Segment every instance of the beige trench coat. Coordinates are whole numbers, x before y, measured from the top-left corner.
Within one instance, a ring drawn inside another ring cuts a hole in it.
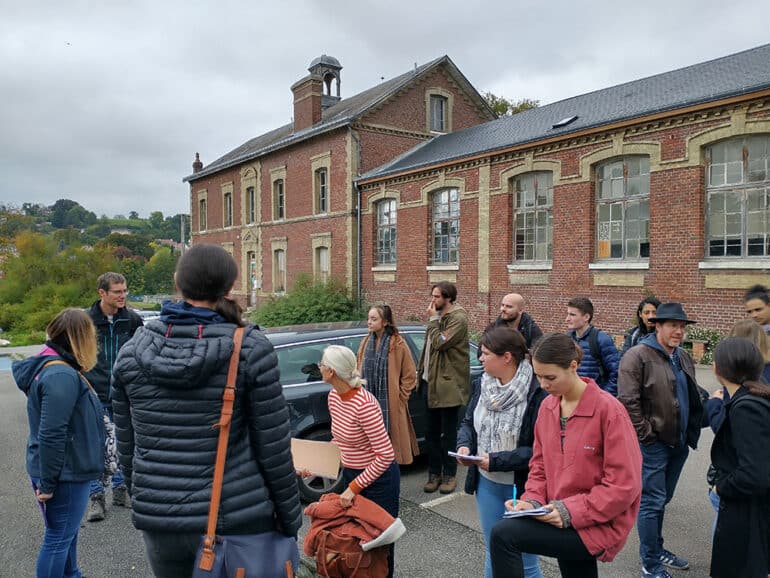
[[[396,459],[399,464],[411,464],[415,456],[419,454],[419,450],[413,425],[408,406],[409,398],[416,385],[416,368],[408,346],[401,336],[392,336],[389,343],[388,362],[388,408],[390,416],[390,429],[389,434],[394,450]],[[365,351],[371,333],[364,338],[359,347],[357,355],[358,370],[362,372]]]

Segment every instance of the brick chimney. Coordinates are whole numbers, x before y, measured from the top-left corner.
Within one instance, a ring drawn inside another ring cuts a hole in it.
[[[203,169],[203,164],[200,159],[199,154],[197,151],[195,154],[195,159],[192,165],[193,171],[193,173],[197,173]]]
[[[291,88],[294,96],[294,133],[311,127],[321,121],[322,111],[323,79],[319,76],[314,74],[310,74],[294,84]]]

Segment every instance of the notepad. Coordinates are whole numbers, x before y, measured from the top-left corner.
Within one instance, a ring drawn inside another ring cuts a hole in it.
[[[514,511],[506,510],[503,515],[503,518],[513,518],[526,517],[539,516],[547,514],[553,510],[543,507],[530,509]]]
[[[464,459],[469,461],[478,462],[483,462],[485,458],[479,456],[473,455],[462,455],[452,451],[447,451],[448,455],[452,457]]]

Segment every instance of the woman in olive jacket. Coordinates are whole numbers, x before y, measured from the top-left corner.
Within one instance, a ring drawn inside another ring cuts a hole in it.
[[[730,398],[724,405],[724,418],[717,429],[711,451],[712,463],[715,469],[712,491],[720,497],[712,551],[711,574],[712,578],[766,578],[770,572],[770,461],[767,456],[767,449],[770,445],[770,387],[760,381],[765,361],[758,348],[746,338],[731,337],[719,342],[714,353],[714,373]]]
[[[399,464],[411,464],[420,451],[408,406],[410,396],[416,385],[416,368],[408,345],[400,335],[394,322],[391,308],[387,305],[375,305],[370,309],[367,321],[370,332],[360,344],[357,355],[358,370],[366,381],[366,387],[379,401],[386,427],[394,449],[396,460]]]
[[[200,537],[206,529],[219,430],[211,426],[219,421],[235,328],[243,325],[240,307],[227,297],[237,276],[237,264],[223,248],[212,245],[196,245],[180,257],[174,279],[184,301],[163,304],[160,320],[148,323],[121,349],[113,371],[113,404],[120,461],[132,499],[132,517],[135,527],[142,531],[152,569],[157,577],[182,578],[191,576]],[[217,527],[218,535],[254,534],[276,530],[295,537],[301,525],[301,510],[291,453],[289,414],[279,381],[276,355],[269,341],[254,325],[246,325],[243,338]]]

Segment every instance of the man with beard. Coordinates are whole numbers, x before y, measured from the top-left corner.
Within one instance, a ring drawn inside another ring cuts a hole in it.
[[[500,314],[495,322],[495,326],[506,325],[520,332],[524,338],[528,349],[531,349],[534,342],[538,340],[543,334],[543,332],[529,314],[524,311],[525,303],[524,299],[521,294],[514,293],[510,293],[505,295],[502,299],[500,307]]]
[[[420,378],[421,390],[427,394],[427,426],[426,437],[429,459],[429,480],[424,486],[424,491],[430,493],[440,490],[444,495],[456,490],[456,477],[457,461],[446,453],[456,449],[459,409],[468,402],[470,392],[469,367],[468,317],[466,311],[456,304],[457,290],[452,282],[442,281],[432,285],[430,305],[427,310],[429,317],[423,350],[421,354],[417,373]]]

